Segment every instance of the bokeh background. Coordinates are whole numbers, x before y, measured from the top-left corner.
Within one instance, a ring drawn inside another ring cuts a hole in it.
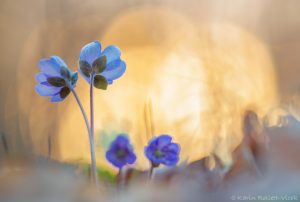
[[[152,136],[162,133],[169,133],[182,145],[181,160],[192,161],[215,152],[226,162],[231,162],[230,152],[240,143],[243,117],[246,110],[254,110],[262,121],[267,120],[271,124],[274,113],[291,113],[297,118],[299,107],[300,38],[300,2],[296,0],[235,0],[231,1],[219,0],[208,1],[200,0],[114,0],[88,0],[84,1],[74,0],[0,0],[0,9],[1,50],[0,59],[0,130],[10,153],[18,155],[44,155],[60,161],[75,162],[87,162],[89,158],[88,140],[83,121],[74,99],[70,96],[65,102],[56,104],[50,103],[48,99],[37,95],[34,91],[34,75],[39,71],[37,66],[39,59],[55,55],[61,56],[73,70],[77,69],[78,58],[81,47],[94,40],[100,40],[104,47],[110,44],[117,44],[122,49],[122,57],[127,63],[127,73],[105,91],[96,90],[96,128],[97,160],[100,165],[112,168],[104,160],[104,150],[116,133],[125,132],[130,135],[139,157],[136,167],[147,168],[148,164],[143,156],[143,147]],[[81,77],[76,88],[88,111],[88,86]],[[6,149],[1,144],[1,154]]]

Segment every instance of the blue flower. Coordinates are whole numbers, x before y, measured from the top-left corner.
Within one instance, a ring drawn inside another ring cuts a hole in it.
[[[167,166],[172,166],[176,165],[179,160],[179,154],[180,148],[178,144],[170,142],[172,141],[172,137],[168,135],[161,135],[153,138],[145,148],[144,152],[145,152],[146,157],[150,160],[153,166],[156,167],[160,165],[161,164],[163,164]]]
[[[121,53],[120,49],[117,47],[112,45],[107,47],[101,52],[101,44],[97,40],[86,45],[81,49],[80,56],[79,67],[79,71],[86,81],[91,82],[91,79],[93,79],[93,85],[97,88],[105,90],[108,84],[112,84],[113,80],[117,79],[123,75],[126,69],[126,63],[120,59]]]
[[[51,102],[59,102],[64,100],[68,96],[70,92],[75,86],[78,79],[78,72],[72,72],[61,58],[57,56],[53,56],[46,59],[41,59],[39,62],[39,67],[41,72],[36,75],[36,79],[38,83],[35,88],[37,93],[42,96],[51,96]]]
[[[133,148],[128,139],[126,135],[127,134],[121,134],[117,136],[117,137],[111,144],[107,152],[106,153],[106,159],[112,164],[120,169],[125,165],[128,164],[133,164],[136,160],[136,156],[133,152]]]

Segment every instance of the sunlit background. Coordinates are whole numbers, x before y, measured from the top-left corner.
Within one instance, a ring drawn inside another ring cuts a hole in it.
[[[181,161],[193,161],[213,153],[217,154],[224,162],[231,162],[231,152],[240,143],[242,135],[242,124],[246,111],[251,110],[257,114],[261,122],[266,121],[270,124],[277,124],[273,112],[283,109],[297,117],[300,106],[299,97],[300,73],[300,1],[294,0],[247,0],[235,1],[216,0],[212,1],[196,0],[114,0],[64,0],[1,0],[0,6],[1,48],[0,62],[1,66],[0,93],[0,131],[5,138],[10,152],[16,154],[49,156],[53,159],[68,162],[89,162],[88,138],[82,117],[74,99],[71,95],[63,103],[50,103],[47,98],[38,96],[34,90],[35,82],[34,77],[38,70],[37,64],[40,58],[58,55],[64,59],[72,70],[76,70],[81,47],[94,40],[101,40],[103,47],[114,43],[121,48],[123,60],[127,63],[127,70],[124,76],[109,86],[107,91],[95,90],[95,118],[97,154],[97,163],[102,166],[113,169],[104,159],[104,152],[111,140],[119,133],[128,133],[138,156],[136,167],[144,169],[149,166],[143,154],[144,147],[152,136],[164,133],[172,135],[181,146]],[[87,84],[81,77],[76,88],[87,110],[89,101]]]

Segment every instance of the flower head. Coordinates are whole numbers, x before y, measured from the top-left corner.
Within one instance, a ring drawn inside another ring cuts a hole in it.
[[[111,144],[107,152],[106,153],[106,159],[112,164],[116,167],[120,168],[121,169],[124,165],[129,164],[133,164],[136,160],[136,156],[133,151],[133,148],[125,134],[121,134],[117,136],[117,137]]]
[[[106,90],[108,84],[112,84],[114,80],[122,76],[126,70],[126,66],[125,62],[120,59],[121,53],[120,49],[117,47],[112,45],[107,47],[101,52],[101,44],[97,40],[86,45],[81,49],[80,56],[79,67],[79,71],[84,78],[90,83],[92,79],[93,85],[97,88]]]
[[[53,56],[46,59],[41,59],[39,63],[39,67],[41,72],[36,75],[36,79],[38,83],[35,88],[37,93],[42,96],[51,96],[51,102],[59,102],[65,99],[73,88],[75,87],[78,77],[77,72],[72,72],[61,58],[57,56]]]
[[[178,144],[170,142],[172,141],[172,137],[168,135],[161,135],[153,138],[145,148],[145,154],[147,158],[151,161],[152,165],[157,166],[161,164],[163,164],[167,166],[172,166],[176,165],[179,160],[179,154],[180,148]]]

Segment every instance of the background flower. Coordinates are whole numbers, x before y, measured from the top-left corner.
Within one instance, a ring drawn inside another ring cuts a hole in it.
[[[179,160],[179,154],[180,148],[178,144],[170,142],[172,141],[172,137],[168,135],[161,135],[153,138],[145,148],[145,154],[147,158],[151,161],[154,166],[159,166],[159,164],[163,164],[167,166],[172,166],[176,165]]]
[[[129,141],[128,137],[124,134],[121,134],[117,136],[117,137],[111,144],[107,152],[106,153],[106,159],[112,164],[116,167],[120,168],[121,169],[124,165],[129,164],[133,164],[136,160],[136,156],[133,151],[133,148]]]
[[[81,49],[80,56],[79,67],[79,71],[84,78],[90,83],[92,75],[94,78],[93,83],[96,88],[102,89],[106,89],[108,84],[112,84],[114,80],[122,76],[126,70],[126,66],[125,62],[120,59],[121,53],[120,49],[117,47],[112,45],[107,47],[101,53],[101,44],[97,40],[86,45]]]
[[[73,89],[78,79],[78,75],[77,72],[72,72],[61,58],[57,56],[53,56],[47,59],[41,59],[39,63],[39,67],[41,72],[36,75],[36,79],[38,83],[35,88],[37,93],[42,96],[51,96],[51,102],[59,102],[65,99],[69,94],[71,89]]]

